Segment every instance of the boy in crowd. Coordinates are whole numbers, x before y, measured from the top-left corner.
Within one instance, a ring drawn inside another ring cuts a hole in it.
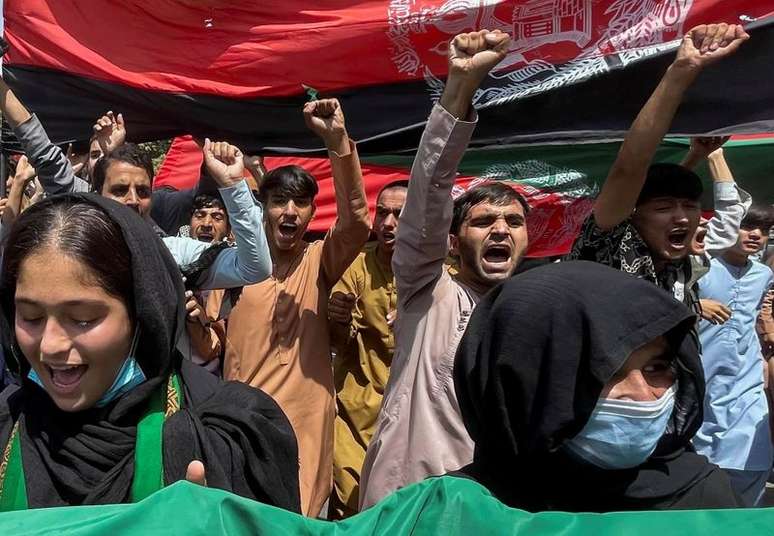
[[[774,275],[769,267],[750,258],[766,248],[770,229],[774,223],[774,207],[754,204],[743,219],[736,245],[711,260],[710,271],[699,281],[700,297],[727,304],[729,315],[724,322],[701,321],[699,329],[706,386],[703,424],[692,441],[696,449],[729,473],[732,485],[747,507],[757,506],[762,496],[772,465],[773,454],[769,424],[769,410],[764,385],[766,368],[756,328],[763,300],[774,283]],[[770,333],[774,323],[770,317],[762,322],[762,328]]]

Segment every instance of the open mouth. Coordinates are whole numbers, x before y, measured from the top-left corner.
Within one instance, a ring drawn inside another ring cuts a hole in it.
[[[208,243],[213,241],[214,240],[214,236],[210,233],[204,232],[199,232],[197,236],[198,241],[208,242]]]
[[[77,389],[80,384],[82,378],[88,368],[88,365],[44,365],[50,375],[51,381],[56,390],[61,394],[66,394],[71,393]]]
[[[688,235],[687,229],[682,228],[672,230],[668,235],[668,240],[671,246],[676,249],[683,249],[685,246],[685,242]]]
[[[511,258],[511,248],[505,244],[491,244],[493,245],[486,246],[483,255],[483,259],[488,266],[492,268],[500,268],[508,264]]]
[[[385,243],[389,243],[394,242],[394,241],[396,237],[395,233],[391,232],[384,232],[382,235],[383,239]]]
[[[295,234],[298,228],[298,225],[293,223],[279,223],[278,229],[281,235],[286,238],[292,238]]]
[[[760,249],[762,245],[760,242],[756,241],[743,241],[743,246],[749,249]]]

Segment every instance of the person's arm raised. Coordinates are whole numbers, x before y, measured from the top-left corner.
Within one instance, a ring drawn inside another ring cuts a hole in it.
[[[225,142],[212,142],[206,138],[203,149],[204,161],[208,172],[219,186],[219,191],[225,205],[237,247],[224,249],[196,283],[196,288],[205,289],[217,289],[238,287],[257,283],[267,278],[272,272],[272,262],[263,224],[263,213],[262,206],[255,202],[244,178],[244,165],[241,151],[237,147]],[[185,243],[186,259],[177,259],[179,264],[184,265],[191,263],[207,249],[209,245],[190,239],[182,239]]]
[[[406,202],[402,211],[392,264],[398,290],[398,298],[401,303],[407,303],[420,291],[434,285],[442,277],[449,246],[449,233],[453,212],[453,200],[451,194],[459,165],[475,129],[477,117],[472,107],[472,100],[477,90],[490,71],[506,56],[510,37],[499,31],[482,31],[456,35],[449,45],[448,79],[438,106],[434,107],[428,119],[412,166]]]
[[[629,217],[633,211],[646,178],[648,168],[662,139],[667,132],[685,93],[702,69],[736,51],[749,36],[741,26],[724,24],[697,25],[684,36],[676,57],[657,87],[638,115],[626,136],[593,209],[595,221],[598,227],[604,230],[611,229]]]
[[[302,111],[307,127],[322,139],[327,149],[332,168],[337,211],[336,220],[325,239],[323,246],[321,271],[328,289],[332,288],[355,258],[367,240],[370,232],[370,220],[362,176],[362,172],[356,147],[348,135],[343,111],[338,99],[324,99],[306,103]]]

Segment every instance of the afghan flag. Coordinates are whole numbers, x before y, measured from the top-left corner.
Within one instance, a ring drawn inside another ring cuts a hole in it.
[[[320,142],[305,128],[300,111],[309,94],[338,97],[343,103],[351,136],[358,141],[361,155],[414,150],[431,107],[443,91],[449,40],[456,34],[483,28],[500,29],[513,36],[509,54],[474,97],[481,119],[472,144],[479,145],[620,138],[669,64],[682,35],[695,24],[715,22],[745,23],[753,37],[737,54],[705,71],[689,93],[673,125],[673,134],[774,131],[774,22],[772,0],[291,0],[280,2],[244,2],[220,0],[5,0],[5,36],[12,48],[5,59],[5,77],[20,97],[40,118],[55,144],[88,138],[94,119],[110,109],[125,114],[131,141],[164,139],[183,134],[230,140],[247,152],[300,152],[320,148]]]
[[[590,213],[594,200],[617,154],[620,144],[616,142],[598,143],[533,145],[525,147],[475,149],[467,151],[461,163],[455,189],[459,192],[478,181],[503,181],[524,195],[531,207],[527,223],[530,246],[527,256],[536,257],[563,255],[568,252],[584,220]],[[774,184],[771,180],[774,136],[736,136],[724,145],[724,154],[740,186],[751,193],[754,199],[774,200]],[[336,215],[335,195],[331,167],[328,158],[289,156],[265,157],[265,166],[270,170],[283,165],[298,165],[308,170],[318,182],[317,210],[308,230],[315,232],[325,232],[334,222]],[[154,188],[171,187],[181,190],[195,187],[198,181],[202,159],[201,151],[189,135],[174,140],[155,178]],[[413,158],[409,155],[375,155],[361,157],[364,183],[372,219],[378,194],[386,184],[408,178]],[[669,139],[661,143],[655,161],[680,163],[688,150],[689,139]],[[711,180],[706,165],[696,170],[704,179],[704,207],[713,208]]]

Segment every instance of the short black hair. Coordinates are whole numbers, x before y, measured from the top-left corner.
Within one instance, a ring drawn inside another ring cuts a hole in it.
[[[741,223],[741,228],[760,228],[766,235],[774,224],[774,207],[765,204],[753,203],[747,212]]]
[[[197,210],[205,208],[219,208],[226,212],[227,210],[220,193],[198,193],[193,201],[191,209],[191,215]]]
[[[93,176],[93,188],[95,192],[101,193],[106,177],[106,173],[111,162],[123,162],[145,170],[152,185],[154,177],[153,163],[149,154],[134,143],[124,143],[108,155],[101,157],[95,165]]]
[[[507,205],[517,202],[522,205],[525,215],[529,212],[529,206],[523,196],[512,187],[499,182],[491,182],[476,186],[468,190],[457,198],[454,202],[453,217],[450,230],[451,234],[457,235],[465,218],[472,207],[480,203],[485,202],[497,205]]]
[[[668,197],[697,201],[701,198],[703,191],[701,179],[696,173],[680,165],[671,163],[657,163],[650,166],[647,172],[647,177],[636,203],[638,205],[655,198]]]
[[[379,193],[377,195],[377,200],[381,195],[384,191],[394,188],[408,188],[409,184],[409,180],[397,180],[389,183],[380,189]]]
[[[272,191],[278,191],[282,194],[295,198],[308,198],[313,200],[319,190],[317,182],[313,176],[302,167],[295,165],[287,165],[272,169],[266,174],[261,184],[259,192],[259,198],[262,202],[266,202],[269,196]]]

